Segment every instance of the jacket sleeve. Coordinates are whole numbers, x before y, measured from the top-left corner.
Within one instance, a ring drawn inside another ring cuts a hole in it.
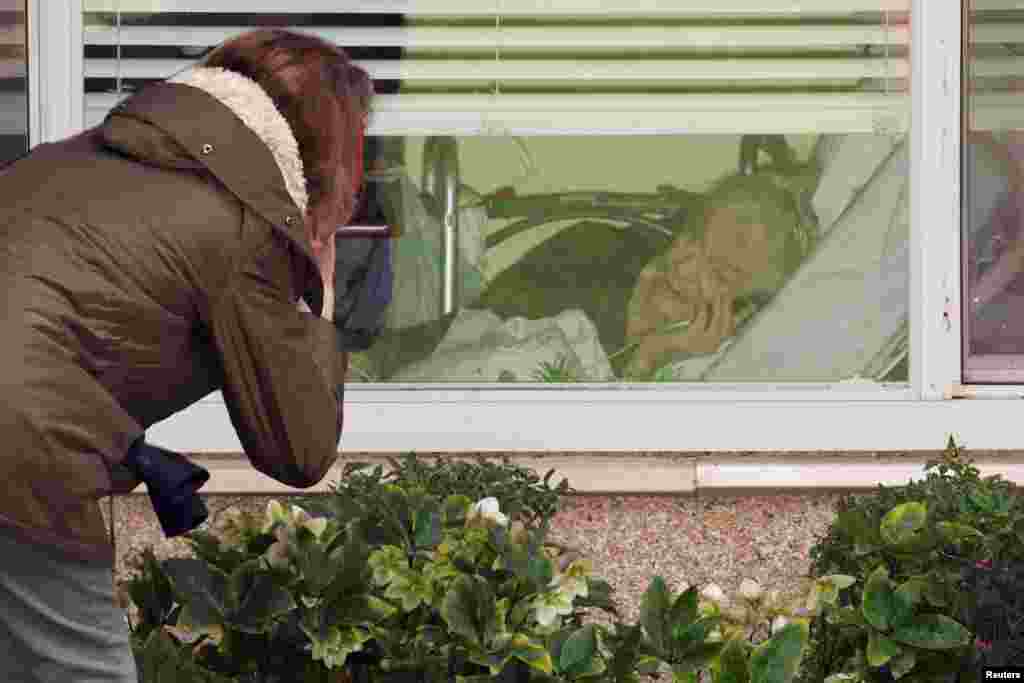
[[[292,254],[285,237],[271,230],[270,239],[244,259],[211,309],[209,326],[223,366],[223,396],[233,424],[248,458],[257,470],[291,487],[307,488],[321,481],[338,457],[337,449],[343,422],[343,387],[348,355],[338,350],[335,325],[297,307],[298,290],[291,265]]]

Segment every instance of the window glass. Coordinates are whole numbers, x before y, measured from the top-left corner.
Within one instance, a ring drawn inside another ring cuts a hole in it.
[[[1024,244],[1021,223],[1024,213],[1024,98],[1024,11],[990,0],[971,0],[965,26],[965,47],[963,177],[964,198],[963,229],[964,336],[965,380],[975,382],[1020,382],[1024,377],[1024,327],[1020,313],[1024,302]]]
[[[28,116],[27,42],[26,37],[25,0],[0,0],[0,166],[22,155],[27,151],[29,143]]]
[[[581,0],[560,2],[411,2],[405,15],[368,14],[355,3],[325,3],[322,13],[243,14],[187,0],[131,3],[85,0],[86,121],[95,126],[117,100],[143,85],[186,67],[208,47],[249,26],[278,25],[319,33],[346,47],[373,75],[378,92],[369,140],[370,190],[362,221],[393,223],[402,234],[393,244],[395,292],[387,333],[371,351],[353,357],[353,379],[381,382],[828,382],[856,378],[905,382],[908,348],[908,0],[857,0],[796,11],[788,0],[728,4],[736,8],[698,11],[653,0]]]

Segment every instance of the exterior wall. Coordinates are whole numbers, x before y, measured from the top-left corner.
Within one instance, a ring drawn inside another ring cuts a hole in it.
[[[875,488],[878,483],[895,486],[923,475],[924,463],[939,456],[941,450],[913,451],[797,451],[775,452],[752,451],[604,452],[571,452],[548,450],[544,451],[506,453],[512,462],[533,469],[541,477],[554,468],[553,485],[566,478],[579,493],[634,495],[663,494],[679,495],[738,490],[753,492],[820,489],[862,490]],[[209,494],[233,494],[282,495],[329,491],[329,485],[338,480],[346,462],[380,464],[389,472],[387,457],[399,457],[401,453],[345,452],[321,483],[306,491],[287,487],[256,471],[242,453],[191,453],[188,457],[211,472],[211,479],[202,491]],[[1018,484],[1024,484],[1024,450],[976,450],[965,444],[984,476],[997,473]],[[429,459],[439,458],[470,459],[480,455],[497,460],[501,453],[415,451],[418,457]],[[133,496],[146,492],[143,484]],[[941,434],[936,434],[936,443],[941,444]]]

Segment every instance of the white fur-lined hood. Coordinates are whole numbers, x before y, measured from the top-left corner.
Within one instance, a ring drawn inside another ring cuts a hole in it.
[[[220,68],[198,66],[191,68],[167,81],[192,86],[205,92],[226,106],[252,131],[261,139],[271,152],[283,177],[287,191],[304,216],[308,203],[305,174],[296,139],[290,126],[282,114],[278,111],[270,97],[256,82],[240,74]]]

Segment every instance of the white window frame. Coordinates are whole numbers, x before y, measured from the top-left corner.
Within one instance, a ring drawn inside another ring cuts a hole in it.
[[[960,262],[961,29],[964,3],[912,0],[911,140],[910,379],[908,386],[883,385],[868,381],[810,384],[566,385],[360,384],[346,386],[345,426],[339,449],[344,452],[621,451],[851,451],[941,449],[949,433],[975,449],[1014,449],[1024,443],[1024,387],[961,387]],[[31,55],[32,144],[57,140],[82,129],[82,0],[30,0]],[[150,439],[167,447],[192,453],[242,452],[219,391],[150,429]]]

